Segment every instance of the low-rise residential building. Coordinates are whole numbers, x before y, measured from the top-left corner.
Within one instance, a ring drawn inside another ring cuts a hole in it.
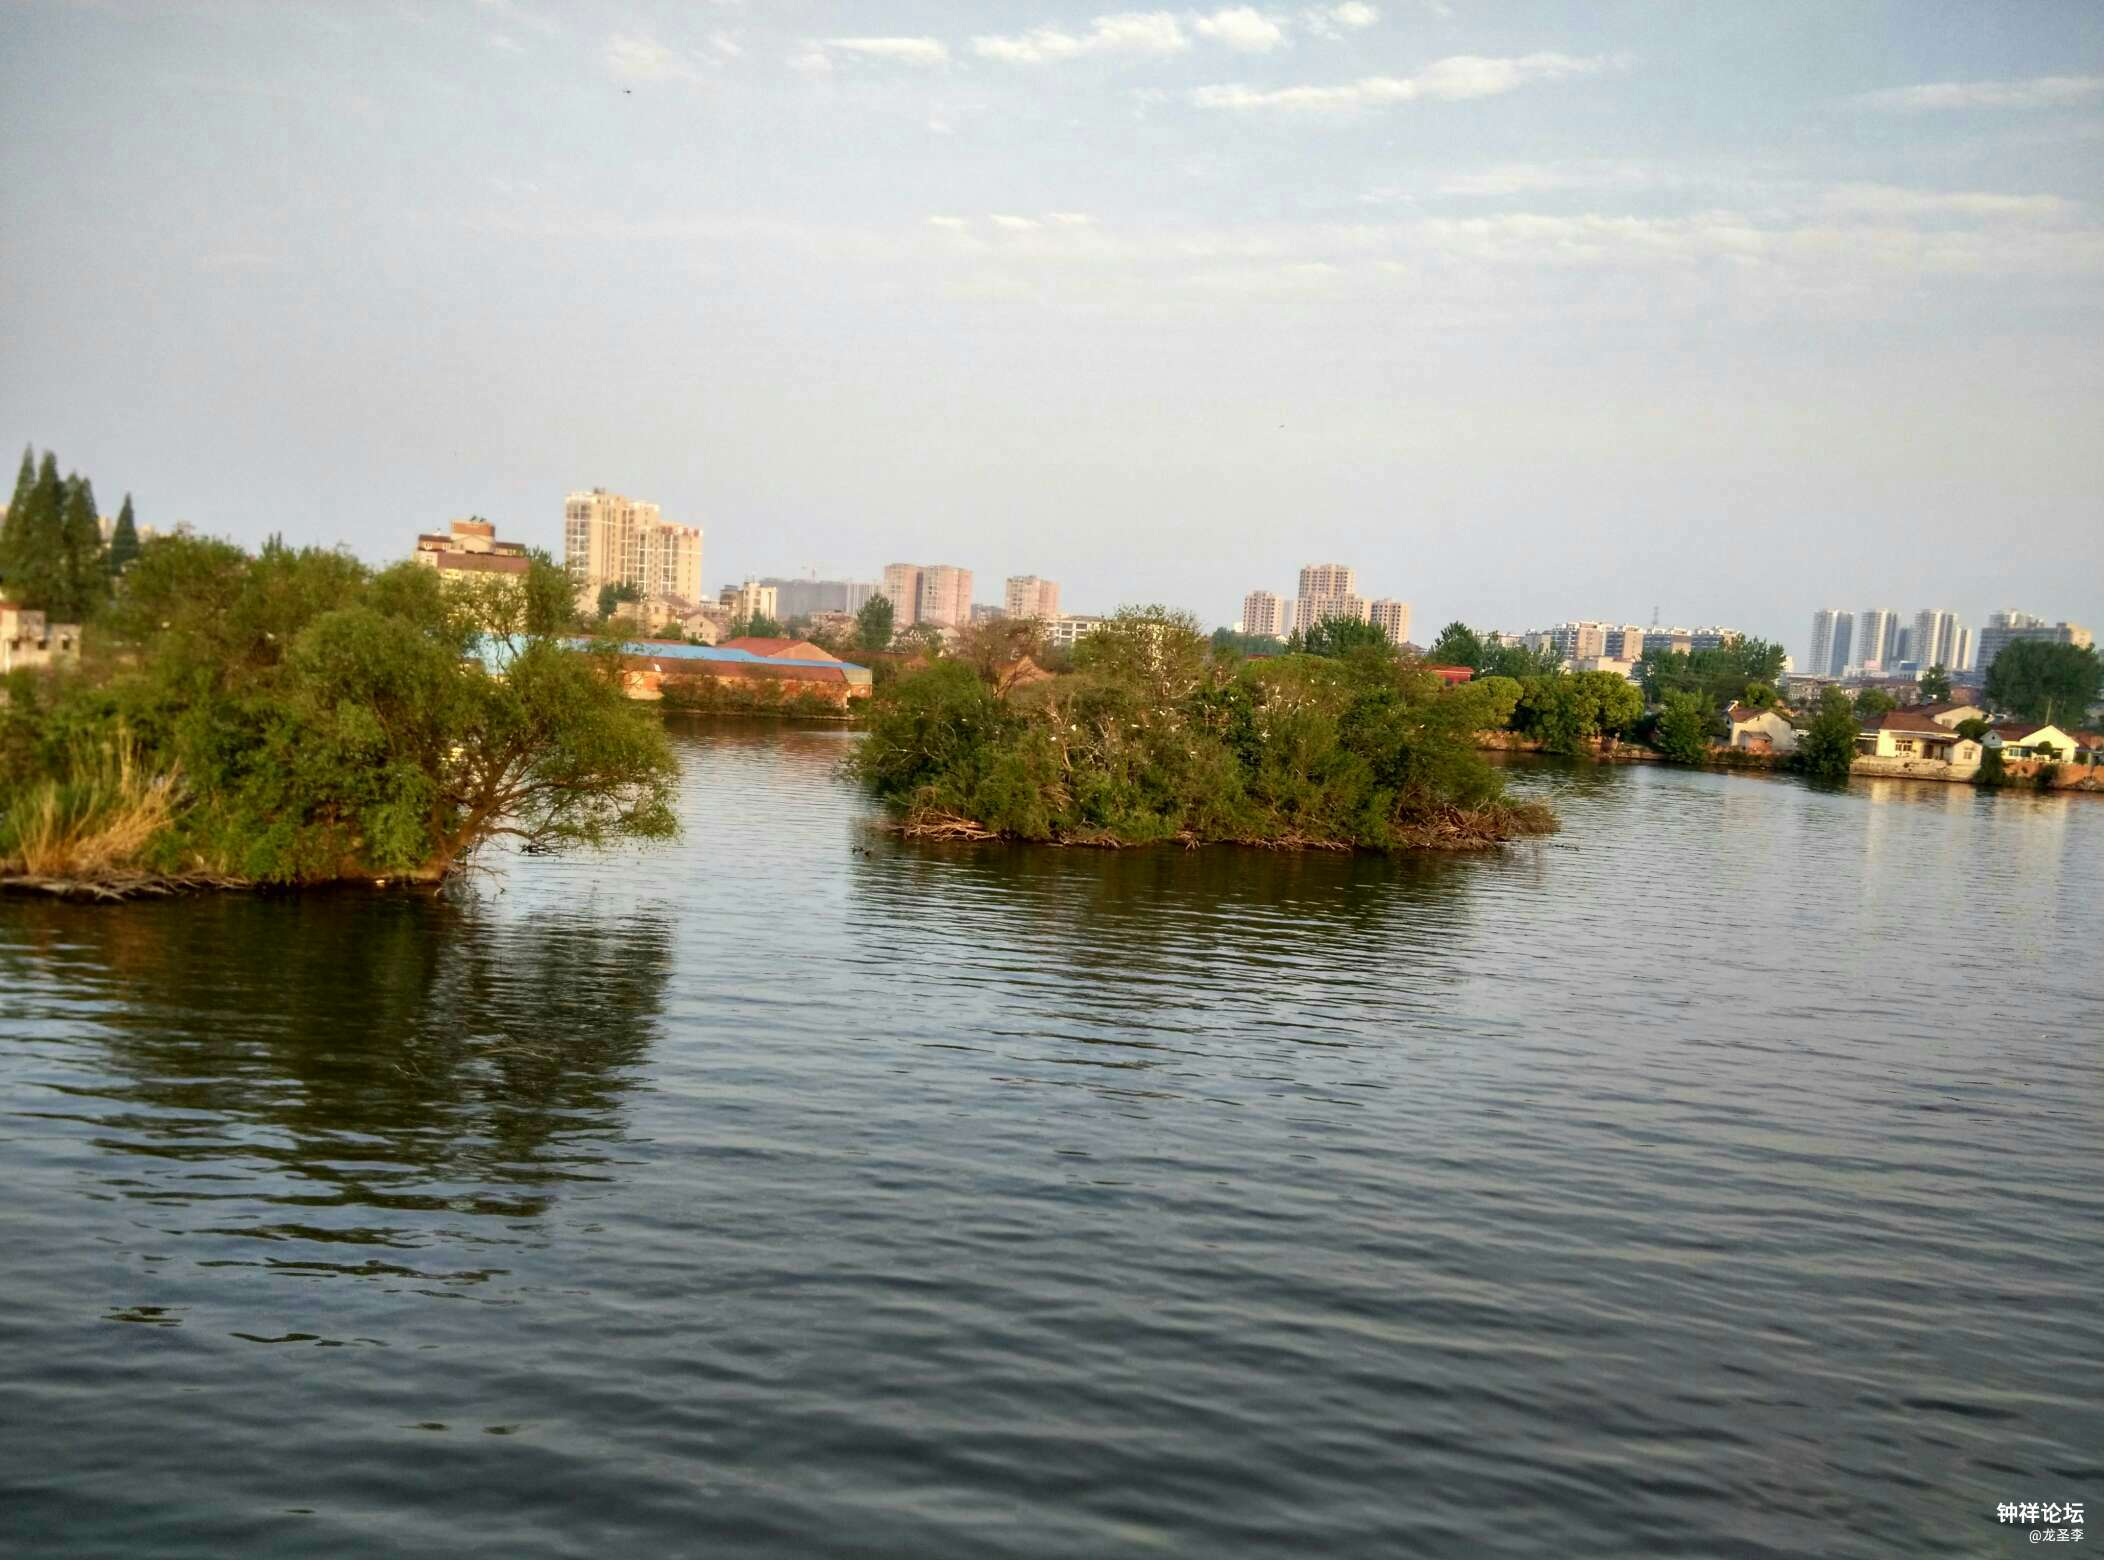
[[[736,619],[747,620],[760,615],[774,620],[778,614],[778,593],[776,587],[764,585],[753,579],[748,579],[739,585],[725,586],[719,596],[719,604],[729,610]]]
[[[1794,751],[1797,743],[1797,731],[1783,711],[1773,707],[1759,708],[1735,704],[1726,713],[1729,730],[1728,742],[1731,747],[1748,751],[1786,754]]]
[[[1917,709],[1895,709],[1861,723],[1856,748],[1867,757],[1935,762],[1966,769],[1977,768],[1983,752],[1981,743],[1965,737]]]
[[[2051,723],[2003,722],[1990,727],[1991,735],[1997,738],[2005,760],[2047,759],[2068,760],[2079,745],[2074,735]]]
[[[45,611],[32,609],[0,599],[0,674],[20,669],[41,668],[76,663],[79,657],[81,628],[79,624],[49,623]]]
[[[437,570],[442,580],[453,581],[488,578],[523,579],[531,567],[524,543],[497,540],[493,523],[476,516],[452,521],[448,532],[419,534],[413,555],[415,562]]]
[[[1106,619],[1100,615],[1064,614],[1044,624],[1044,641],[1049,647],[1070,648],[1082,637],[1102,626]]]

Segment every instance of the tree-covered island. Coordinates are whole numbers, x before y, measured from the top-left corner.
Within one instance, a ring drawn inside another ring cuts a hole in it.
[[[1477,732],[1505,724],[1519,688],[1507,679],[1449,687],[1437,673],[1371,639],[1261,659],[1216,655],[1189,615],[1148,607],[1126,609],[1074,646],[1071,671],[1033,680],[1014,678],[1000,655],[947,657],[899,676],[871,702],[868,737],[850,762],[908,835],[1131,846],[1166,841],[1325,849],[1478,848],[1554,830],[1554,816],[1544,804],[1507,798],[1501,777],[1477,750]]]
[[[82,665],[63,672],[16,672],[0,688],[0,882],[107,893],[208,885],[232,887],[445,879],[487,842],[505,837],[538,849],[671,834],[676,764],[659,719],[624,696],[613,656],[576,648],[570,581],[542,557],[524,574],[451,584],[411,562],[375,571],[342,552],[268,545],[255,556],[227,543],[175,535],[145,543],[94,612]],[[7,589],[52,590],[22,567],[19,548]]]

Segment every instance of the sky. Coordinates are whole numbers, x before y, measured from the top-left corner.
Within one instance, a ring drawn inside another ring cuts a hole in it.
[[[1008,573],[1058,578],[1068,611],[1158,600],[1231,624],[1248,589],[1288,592],[1303,562],[1353,563],[1365,594],[1410,600],[1419,641],[1450,619],[1520,630],[1571,618],[1730,624],[1804,650],[1816,607],[2031,611],[2104,629],[2104,5],[1783,0],[1747,5],[1418,0],[1128,11],[1020,0],[688,3],[0,0],[0,437],[51,448],[150,523],[406,556],[418,531],[476,512],[510,536],[559,550],[564,493],[604,485],[704,527],[707,586],[758,573],[874,577],[891,560],[965,564],[990,602]]]

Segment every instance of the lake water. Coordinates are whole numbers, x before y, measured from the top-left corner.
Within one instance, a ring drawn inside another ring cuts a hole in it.
[[[1886,782],[1825,794],[1792,782],[1635,768],[1516,768],[1564,814],[1561,836],[1500,855],[1451,861],[911,846],[868,832],[866,806],[833,775],[846,734],[728,725],[685,729],[685,838],[644,852],[506,861],[461,901],[364,895],[85,907],[0,900],[0,1550],[37,1555],[1986,1555],[2026,1549],[1999,1502],[2104,1502],[2104,801]]]

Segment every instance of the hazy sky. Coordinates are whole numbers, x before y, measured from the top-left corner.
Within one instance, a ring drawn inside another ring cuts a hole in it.
[[[2072,3],[1359,3],[1123,12],[1010,1],[559,5],[538,1],[3,4],[0,27],[5,322],[0,437],[55,447],[111,507],[129,487],[145,521],[403,555],[418,530],[471,511],[554,549],[566,490],[604,484],[705,526],[708,585],[750,573],[875,573],[894,558],[972,566],[989,601],[1008,572],[1058,577],[1070,611],[1160,598],[1228,623],[1248,588],[1286,589],[1303,561],[1354,562],[1367,593],[1410,599],[1420,640],[1449,618],[1516,628],[1587,616],[1735,624],[1803,646],[1814,607],[2019,607],[2104,628],[2104,5]]]

